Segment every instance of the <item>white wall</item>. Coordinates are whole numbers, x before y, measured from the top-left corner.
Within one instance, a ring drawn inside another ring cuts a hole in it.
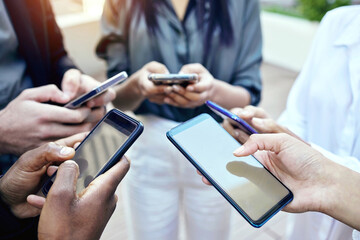
[[[261,14],[261,19],[264,42],[264,50],[263,48],[264,61],[292,70],[299,72],[304,64],[310,50],[313,40],[318,28],[318,23],[312,22],[306,20],[263,11]]]
[[[95,49],[96,45],[100,39],[100,30],[99,15],[88,15],[84,13],[84,14],[67,15],[58,17],[57,20],[58,23],[63,32],[65,46],[69,54],[82,71],[89,75],[103,79],[105,79],[106,66],[105,62],[97,58],[95,54]]]

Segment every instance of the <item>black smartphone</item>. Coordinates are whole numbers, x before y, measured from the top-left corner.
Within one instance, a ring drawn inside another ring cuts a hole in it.
[[[128,76],[126,72],[120,72],[120,73],[112,77],[104,82],[99,86],[84,94],[66,104],[65,107],[71,109],[75,109],[80,107],[90,100],[103,93],[109,88],[118,84],[126,80]]]
[[[273,175],[253,156],[242,157],[238,158],[233,155],[233,151],[242,145],[237,141],[208,114],[202,114],[178,126],[167,132],[167,137],[179,150],[203,175],[243,217],[254,227],[260,227],[285,206],[293,200],[293,195],[290,190]]]
[[[180,85],[186,87],[187,85],[192,84],[198,82],[198,75],[196,74],[148,74],[148,79],[154,83],[156,85]]]
[[[143,124],[115,108],[106,114],[103,118],[80,144],[77,148],[73,160],[78,164],[80,172],[77,183],[77,192],[80,192],[88,186],[91,181],[109,169],[116,164],[135,141],[139,137],[143,130]],[[47,195],[56,177],[56,172],[43,186],[42,191],[45,196]]]

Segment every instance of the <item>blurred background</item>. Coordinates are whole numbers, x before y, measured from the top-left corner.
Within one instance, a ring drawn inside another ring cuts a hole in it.
[[[360,0],[261,0],[261,19],[264,43],[263,48],[264,62],[262,68],[263,82],[264,86],[262,99],[260,106],[264,108],[276,119],[285,108],[287,96],[292,85],[305,62],[320,21],[327,11],[340,6],[354,4],[360,4]],[[95,47],[100,38],[100,21],[104,0],[51,0],[59,25],[63,32],[66,47],[70,55],[81,69],[86,73],[100,80],[104,80],[106,76],[106,67],[104,62],[95,56]],[[278,214],[260,229],[252,228],[235,210],[232,215],[232,239],[284,239],[288,215],[282,212]],[[120,201],[114,214],[102,235],[102,239],[127,239],[126,224],[124,217],[120,191],[118,193]],[[185,239],[182,234],[181,239]]]

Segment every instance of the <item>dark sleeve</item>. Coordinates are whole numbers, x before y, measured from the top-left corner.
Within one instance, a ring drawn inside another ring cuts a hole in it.
[[[120,72],[123,71],[129,72],[129,60],[127,50],[127,42],[125,25],[126,19],[126,13],[127,5],[120,5],[122,0],[106,0],[102,17],[101,22],[102,37],[96,48],[96,53],[99,58],[106,60],[107,64],[108,73],[108,77],[111,77]]]
[[[33,239],[37,239],[37,231],[39,217],[24,219],[19,219],[13,215],[7,205],[2,201],[0,196],[0,239],[12,239],[17,240],[26,239],[30,240]]]
[[[261,98],[262,83],[261,78],[260,69],[262,61],[262,38],[260,20],[260,13],[259,2],[255,0],[245,1],[242,17],[243,21],[241,32],[241,44],[234,75],[233,75],[231,84],[241,86],[248,90],[251,96],[251,105],[256,105],[260,102]]]
[[[50,81],[54,81],[53,83],[60,87],[63,76],[66,71],[72,68],[77,68],[74,63],[70,58],[67,53],[64,47],[62,35],[58,25],[57,25],[55,17],[51,6],[49,1],[43,1],[46,14],[45,21],[46,21],[48,41],[47,42],[49,49],[50,58],[51,66],[50,64],[51,77]]]

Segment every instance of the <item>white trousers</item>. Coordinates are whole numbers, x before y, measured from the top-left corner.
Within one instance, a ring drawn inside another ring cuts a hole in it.
[[[123,183],[123,190],[129,237],[129,239],[154,240],[170,240],[179,238],[179,213],[183,212],[185,223],[186,239],[226,240],[229,236],[230,226],[230,206],[222,196],[212,187],[204,185],[195,169],[189,162],[170,142],[165,133],[179,123],[151,115],[135,117],[144,123],[145,128],[143,133],[127,154],[131,161],[131,168]]]

